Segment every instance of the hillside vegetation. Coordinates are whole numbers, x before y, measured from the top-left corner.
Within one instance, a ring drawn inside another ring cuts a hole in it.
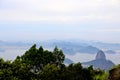
[[[65,56],[62,51],[63,50],[59,50],[56,46],[53,51],[44,50],[41,45],[37,50],[36,45],[33,45],[32,47],[21,56],[17,56],[15,60],[13,61],[5,61],[5,60],[1,58],[0,61],[0,80],[106,80],[108,75],[107,74],[107,73],[103,71],[98,69],[96,70],[94,70],[92,66],[90,66],[86,68],[82,67],[81,63],[79,63],[73,64],[75,63],[70,64],[67,66],[63,63],[65,58]]]

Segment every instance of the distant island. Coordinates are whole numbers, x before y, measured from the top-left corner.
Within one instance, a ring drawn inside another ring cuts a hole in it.
[[[93,65],[94,69],[96,69],[109,70],[110,69],[114,66],[116,65],[111,61],[106,59],[105,53],[101,50],[99,51],[98,52],[96,56],[95,60],[94,60],[87,62],[82,63],[82,65],[87,67],[88,66]]]

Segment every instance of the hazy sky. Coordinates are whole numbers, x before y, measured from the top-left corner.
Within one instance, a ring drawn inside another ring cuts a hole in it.
[[[120,44],[120,0],[0,0],[0,40],[6,40],[4,41],[10,40],[14,40],[18,41],[23,40],[38,40],[57,39],[77,39],[90,40],[94,40],[106,42],[119,42]]]

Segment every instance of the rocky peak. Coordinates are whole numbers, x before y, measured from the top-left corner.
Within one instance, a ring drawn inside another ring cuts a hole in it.
[[[96,59],[102,59],[106,60],[106,57],[103,51],[102,50],[98,51],[98,52],[96,56]]]
[[[93,65],[94,69],[99,69],[106,70],[106,71],[113,67],[115,65],[112,61],[108,60],[106,60],[106,57],[103,51],[102,50],[98,51],[98,52],[96,56],[96,59],[91,61],[82,63],[83,65],[88,66]]]

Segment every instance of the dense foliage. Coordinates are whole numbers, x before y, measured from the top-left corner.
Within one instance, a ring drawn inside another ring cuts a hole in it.
[[[4,61],[1,57],[0,62],[0,80],[105,80],[106,78],[106,73],[104,71],[100,70],[94,70],[92,66],[91,66],[87,68],[83,68],[81,64],[82,63],[71,64],[67,66],[63,63],[64,59],[65,59],[65,55],[63,54],[62,50],[59,50],[56,46],[53,51],[51,51],[45,50],[41,47],[37,49],[35,44],[32,47],[21,56],[17,56],[17,58],[13,61]]]

